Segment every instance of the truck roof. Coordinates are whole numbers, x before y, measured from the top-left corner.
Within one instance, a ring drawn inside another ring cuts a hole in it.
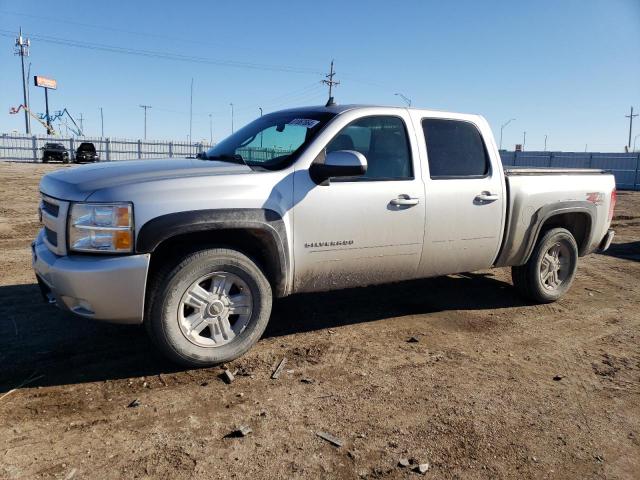
[[[346,111],[359,109],[376,108],[419,111],[431,114],[434,116],[451,116],[455,118],[466,117],[480,117],[482,115],[465,113],[432,110],[421,108],[392,105],[360,104],[346,104],[342,105],[337,104],[330,106],[322,105],[299,107],[281,110],[285,112],[307,111],[328,112],[338,114]]]

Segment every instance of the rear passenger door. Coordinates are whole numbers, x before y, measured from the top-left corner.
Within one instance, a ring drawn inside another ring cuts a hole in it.
[[[499,250],[503,228],[505,203],[504,178],[500,161],[490,155],[498,156],[494,144],[486,145],[481,129],[489,140],[493,142],[488,125],[483,121],[474,122],[466,119],[436,118],[420,118],[417,111],[414,123],[421,134],[419,140],[422,155],[427,161],[423,166],[426,194],[426,215],[425,238],[419,272],[423,276],[429,276],[478,270],[492,266]]]

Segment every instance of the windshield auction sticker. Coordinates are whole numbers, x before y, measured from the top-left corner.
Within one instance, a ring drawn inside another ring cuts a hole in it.
[[[290,125],[295,125],[305,127],[309,129],[310,129],[316,126],[319,122],[318,120],[300,118],[296,118],[287,123]]]

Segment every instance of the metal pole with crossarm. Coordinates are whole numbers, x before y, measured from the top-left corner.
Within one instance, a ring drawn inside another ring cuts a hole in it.
[[[25,74],[24,56],[29,56],[30,40],[27,38],[23,38],[21,29],[20,27],[19,35],[16,39],[15,44],[15,54],[21,57],[22,80],[23,94],[23,100],[25,107],[29,108],[27,90],[27,78]],[[25,129],[27,134],[31,134],[30,117],[26,108],[24,112],[25,118]]]
[[[629,133],[627,149],[628,151],[631,147],[632,129],[633,118],[638,116],[638,114],[634,114],[633,111],[633,106],[631,106],[629,115],[625,115],[626,118],[629,118]]]

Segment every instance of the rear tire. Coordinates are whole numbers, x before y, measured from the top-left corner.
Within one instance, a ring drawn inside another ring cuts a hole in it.
[[[576,242],[572,234],[564,228],[553,228],[545,233],[538,241],[527,263],[521,266],[512,267],[512,280],[515,288],[525,297],[537,303],[550,303],[556,301],[568,291],[575,277],[578,258],[578,250]]]
[[[147,301],[145,325],[153,342],[170,360],[189,367],[210,366],[230,361],[244,354],[259,340],[267,325],[271,314],[272,300],[271,286],[262,271],[249,257],[235,250],[215,248],[192,252],[157,272],[150,284],[151,289]]]

